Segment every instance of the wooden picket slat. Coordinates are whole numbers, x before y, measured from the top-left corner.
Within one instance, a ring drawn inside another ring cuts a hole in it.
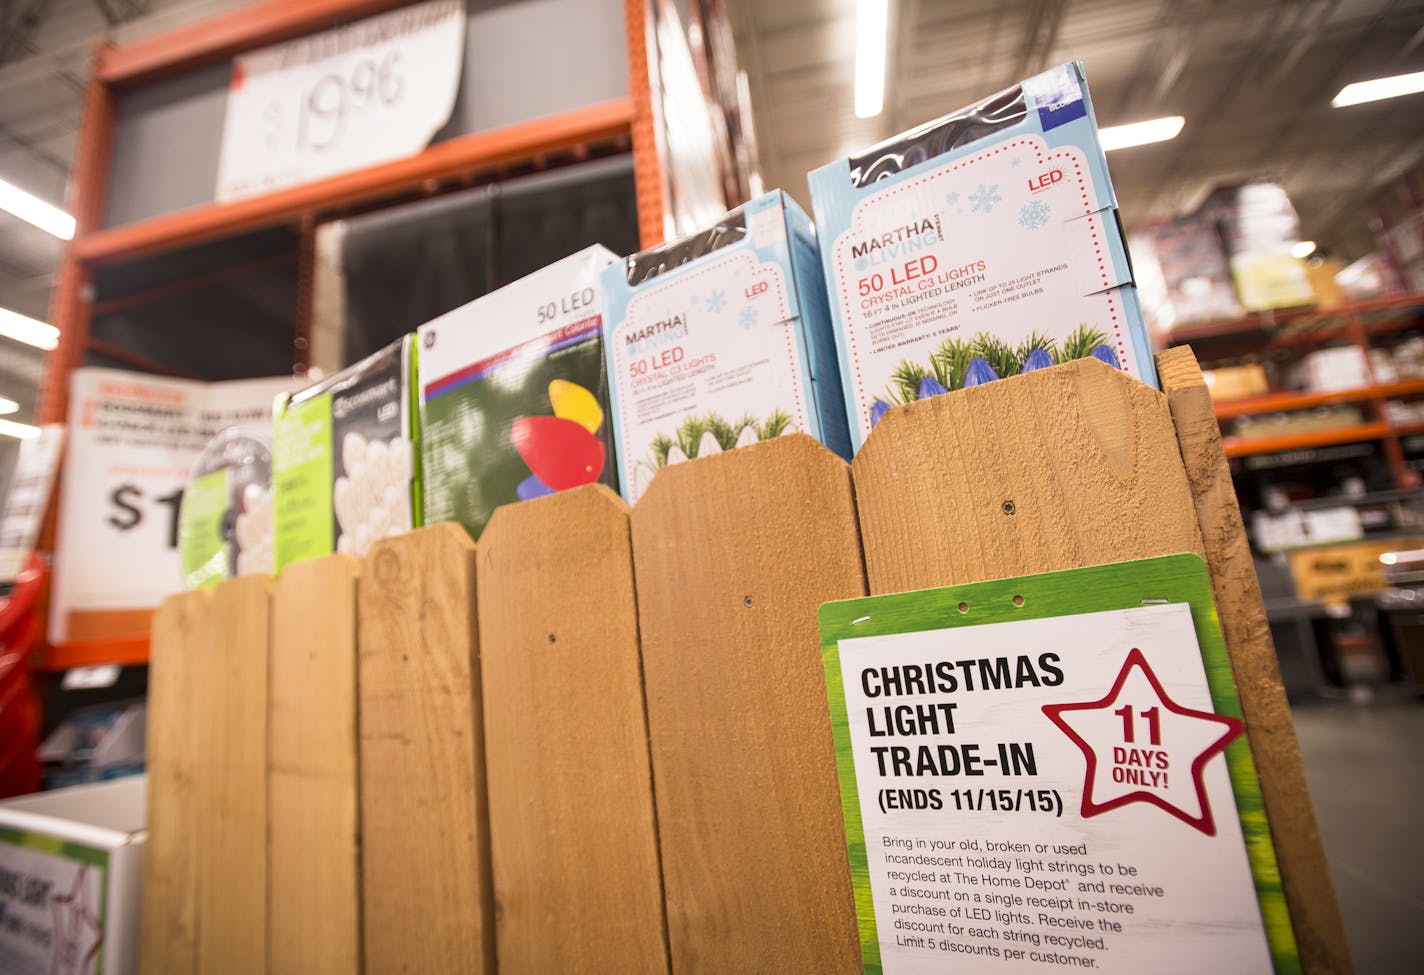
[[[628,508],[609,488],[597,485],[497,509],[478,543],[479,622],[498,962],[502,972],[605,973],[663,975],[668,965],[639,648]]]
[[[1186,346],[1158,354],[1158,370],[1169,402],[1212,577],[1213,590],[1247,728],[1253,756],[1304,970],[1308,973],[1348,973],[1353,970],[1346,934],[1322,845],[1289,706],[1283,686],[1249,546],[1209,392],[1193,352]]]
[[[1162,394],[1097,360],[1085,359],[913,403],[887,412],[854,460],[853,469],[868,583],[871,593],[896,592],[1010,577],[1182,552],[1202,553],[1201,541],[1166,399]]]
[[[632,534],[657,809],[674,973],[860,973],[860,954],[817,624],[817,610],[824,601],[864,595],[865,587],[849,473],[844,462],[804,435],[797,434],[662,469],[633,511]]]
[[[199,654],[211,651],[211,592],[201,591],[177,594],[165,600],[154,619],[149,670],[147,750],[147,839],[144,847],[141,897],[139,966],[144,973],[183,975],[196,972],[198,823],[194,785],[203,750],[193,693],[194,664]]]
[[[227,580],[214,588],[208,609],[211,616],[208,646],[195,647],[193,703],[199,710],[203,759],[196,783],[198,827],[198,906],[197,969],[200,975],[251,975],[265,971],[266,935],[267,792],[266,774],[270,600],[273,579],[264,575]]]
[[[272,603],[271,689],[268,766],[269,875],[268,880],[268,963],[273,975],[347,975],[361,971],[357,754],[356,593],[359,562],[350,556],[335,555],[289,566],[275,585]]]
[[[358,596],[358,669],[363,949],[367,972],[494,972],[493,911],[489,870],[489,840],[475,611],[474,545],[459,527],[444,523],[376,543],[363,562]]]

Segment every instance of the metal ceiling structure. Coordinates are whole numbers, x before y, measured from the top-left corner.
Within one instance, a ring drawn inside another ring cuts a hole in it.
[[[0,0],[0,178],[57,205],[63,205],[91,56],[96,45],[106,37],[118,44],[157,33],[238,5],[241,0]],[[63,242],[6,213],[0,212],[0,306],[43,320],[47,319],[52,285]],[[32,423],[34,400],[43,367],[40,351],[0,337],[0,394],[20,402],[21,411],[7,418]]]
[[[748,72],[766,182],[809,202],[804,174],[814,167],[985,97],[1042,69],[1076,58],[1085,63],[1099,124],[1106,126],[1170,115],[1186,116],[1185,130],[1174,141],[1113,152],[1108,161],[1128,229],[1151,217],[1170,216],[1193,209],[1214,186],[1260,175],[1282,178],[1302,218],[1302,235],[1350,260],[1374,248],[1366,202],[1381,187],[1424,158],[1424,94],[1333,110],[1329,101],[1346,83],[1424,69],[1424,2],[1406,0],[891,0],[885,111],[875,119],[857,120],[852,111],[856,0],[730,0],[739,54]]]
[[[1105,125],[1175,113],[1188,118],[1184,132],[1173,142],[1119,151],[1109,158],[1126,224],[1189,210],[1216,184],[1264,174],[1283,179],[1302,216],[1304,234],[1349,259],[1373,248],[1366,203],[1375,191],[1424,157],[1424,94],[1337,110],[1328,105],[1333,94],[1350,81],[1424,69],[1424,1],[1412,0],[892,0],[886,110],[874,120],[856,120],[852,108],[856,0],[728,0],[742,60],[748,70],[767,186],[782,186],[807,203],[807,170],[984,96],[1047,66],[1075,58],[1086,62],[1099,119]],[[240,5],[241,0],[0,0],[0,177],[56,203],[63,201],[91,52],[105,36],[121,44]],[[44,319],[62,242],[0,212],[0,306]],[[21,401],[27,422],[41,356],[28,348],[0,338],[0,393]]]

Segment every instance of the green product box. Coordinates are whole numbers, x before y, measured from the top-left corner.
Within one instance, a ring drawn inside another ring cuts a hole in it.
[[[599,272],[619,258],[608,249],[596,244],[419,327],[421,352],[420,399],[425,516],[428,522],[456,521],[477,539],[497,506],[591,483],[603,483],[617,489],[615,466],[611,461]]]
[[[363,556],[375,541],[422,525],[418,428],[415,422],[416,354],[412,335],[407,335],[376,353],[298,393],[278,400],[274,424],[273,475],[274,562],[278,572],[292,562],[339,552]]]

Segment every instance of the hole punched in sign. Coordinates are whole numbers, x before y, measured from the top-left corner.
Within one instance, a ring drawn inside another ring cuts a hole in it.
[[[967,613],[969,609],[969,604],[966,602],[960,602],[957,607],[958,611],[962,614]]]
[[[1022,607],[1025,602],[1023,595],[1016,595],[1012,597],[1012,602],[1015,607]]]

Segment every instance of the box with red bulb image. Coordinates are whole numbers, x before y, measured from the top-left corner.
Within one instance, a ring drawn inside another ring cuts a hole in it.
[[[593,245],[420,326],[420,407],[425,521],[457,521],[476,539],[497,506],[592,483],[618,488],[610,447],[599,272],[618,257],[601,245]]]

